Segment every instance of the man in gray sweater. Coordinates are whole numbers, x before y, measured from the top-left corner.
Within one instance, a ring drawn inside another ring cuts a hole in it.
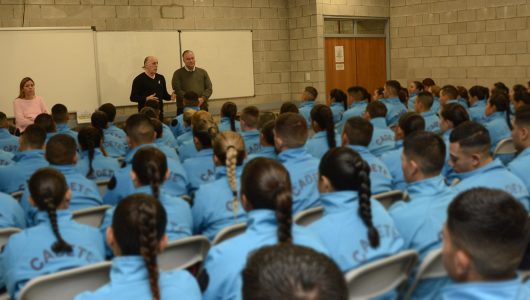
[[[199,104],[202,110],[208,110],[208,105],[207,101],[212,93],[212,84],[206,70],[199,68],[195,66],[195,58],[194,53],[190,50],[185,50],[182,55],[185,66],[175,71],[172,80],[172,85],[177,97],[177,115],[182,113],[184,108],[183,99],[184,94],[189,91],[193,91],[199,95]]]

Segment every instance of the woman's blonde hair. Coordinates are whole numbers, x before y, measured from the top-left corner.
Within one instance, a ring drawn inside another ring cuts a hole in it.
[[[219,132],[217,124],[209,113],[205,111],[198,111],[191,117],[191,121],[192,129],[193,136],[197,138],[203,149],[208,148],[212,148],[212,144],[214,139]]]
[[[230,188],[233,194],[233,202],[232,209],[233,207],[234,218],[237,218],[238,202],[236,175],[236,166],[242,165],[246,156],[245,146],[244,141],[240,134],[231,131],[227,131],[217,135],[214,141],[213,148],[214,154],[220,162],[222,164],[226,166],[227,170],[227,177]]]

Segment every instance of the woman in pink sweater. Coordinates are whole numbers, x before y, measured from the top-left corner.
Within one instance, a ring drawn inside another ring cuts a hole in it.
[[[15,125],[22,134],[28,125],[33,124],[36,116],[42,113],[49,113],[45,105],[42,97],[35,95],[35,83],[30,77],[26,77],[21,80],[20,86],[20,92],[18,98],[14,100]]]

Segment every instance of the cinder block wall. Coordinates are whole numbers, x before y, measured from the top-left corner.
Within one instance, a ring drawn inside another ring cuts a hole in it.
[[[390,0],[391,56],[392,77],[406,83],[406,79],[421,79],[425,77],[433,77],[438,84],[459,84],[469,87],[476,84],[490,86],[495,81],[503,81],[509,85],[517,83],[527,83],[530,72],[530,0],[458,0],[454,1]]]

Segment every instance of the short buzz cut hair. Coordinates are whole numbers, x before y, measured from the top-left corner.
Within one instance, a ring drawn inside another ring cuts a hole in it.
[[[22,136],[21,135],[22,139],[26,145],[27,146],[31,149],[42,149],[45,143],[46,139],[46,131],[42,127],[35,124],[32,124],[27,127],[26,128]]]
[[[488,131],[486,127],[479,123],[471,121],[467,121],[462,123],[458,126],[454,128],[450,135],[450,143],[458,143],[461,148],[470,149],[475,149],[479,151],[484,153],[488,153],[491,145],[491,139]]]
[[[524,105],[518,109],[515,113],[514,123],[519,126],[530,128],[530,105]]]
[[[286,299],[296,300],[325,300],[329,299],[340,300],[348,300],[348,292],[344,277],[337,265],[328,257],[309,248],[285,243],[281,243],[276,245],[264,247],[251,254],[242,273],[243,284],[242,289],[243,300]]]
[[[50,115],[46,113],[41,113],[35,118],[34,123],[35,124],[42,127],[47,133],[54,132],[55,132],[56,128],[56,125],[51,115]]]
[[[74,159],[76,155],[76,147],[77,149],[76,141],[71,136],[64,134],[57,134],[50,138],[46,144],[46,148],[45,152],[47,161],[51,164],[58,165],[68,165],[74,163]]]
[[[108,121],[110,122],[114,122],[116,114],[116,107],[111,103],[105,103],[98,108],[98,110],[104,112],[107,116]]]
[[[446,149],[445,143],[441,137],[435,133],[423,131],[415,131],[404,138],[403,151],[408,160],[414,160],[419,166],[422,173],[429,176],[435,176],[439,175],[445,163]]]
[[[417,131],[421,131],[425,130],[425,121],[423,117],[419,114],[415,112],[408,112],[400,116],[398,123],[399,128],[403,131],[404,136],[407,136],[412,133]]]
[[[130,116],[126,121],[126,132],[128,137],[136,144],[145,144],[152,143],[155,138],[155,129],[149,117],[143,114],[138,113]]]
[[[446,85],[441,88],[440,92],[447,96],[451,99],[457,99],[459,94],[458,95],[458,90],[455,86],[451,85]]]
[[[53,119],[56,123],[63,123],[67,121],[68,119],[68,110],[66,106],[62,104],[58,103],[53,106],[51,110],[51,114]]]
[[[517,268],[521,261],[529,240],[530,224],[528,213],[521,203],[508,193],[502,190],[483,188],[474,188],[461,193],[451,202],[448,209],[447,228],[451,242],[456,248],[465,250],[469,255],[477,272],[486,280],[495,280],[514,276]]]
[[[279,116],[275,123],[274,131],[277,137],[281,138],[287,148],[296,148],[303,147],[305,144],[308,136],[308,132],[307,123],[304,117],[299,114],[288,112]]]
[[[304,92],[309,96],[311,100],[315,100],[317,98],[318,94],[318,93],[317,89],[311,86],[307,86],[306,88],[305,86]]]
[[[260,113],[259,109],[255,106],[247,106],[241,111],[240,120],[243,120],[248,127],[253,128],[257,128],[259,119]]]
[[[370,118],[382,118],[386,117],[388,110],[386,106],[386,105],[379,101],[373,101],[367,104],[366,111],[370,116]]]
[[[374,129],[372,124],[368,121],[361,117],[352,117],[346,121],[345,126],[344,124],[343,134],[345,134],[348,139],[348,143],[351,145],[357,145],[366,147],[370,144],[373,134]]]
[[[434,99],[433,95],[429,92],[425,91],[421,91],[423,92],[418,93],[416,100],[418,102],[422,104],[427,110],[431,109],[432,105],[433,105]]]

